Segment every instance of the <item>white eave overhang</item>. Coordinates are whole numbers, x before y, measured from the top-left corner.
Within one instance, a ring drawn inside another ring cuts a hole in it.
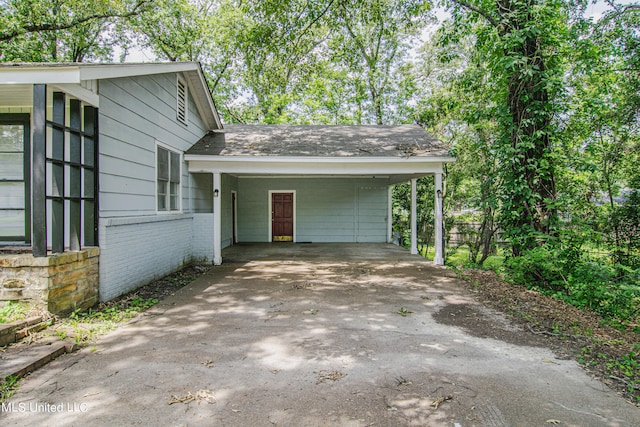
[[[442,173],[444,163],[452,162],[456,159],[449,157],[340,157],[273,157],[184,155],[188,165],[189,173],[224,173],[240,175],[296,175],[300,176],[309,175],[337,175],[341,176],[392,175],[417,177],[437,173]]]
[[[0,84],[21,85],[46,84],[56,87],[65,92],[94,106],[99,107],[99,95],[84,88],[82,84],[87,81],[169,73],[186,73],[190,86],[195,89],[191,91],[199,111],[210,130],[221,129],[222,125],[208,88],[199,62],[172,62],[170,63],[149,63],[129,64],[125,63],[109,64],[23,64],[8,65],[0,67]]]

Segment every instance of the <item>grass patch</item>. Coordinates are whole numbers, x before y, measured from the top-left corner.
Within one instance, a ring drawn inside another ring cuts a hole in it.
[[[464,268],[471,267],[478,268],[478,266],[469,262],[469,248],[465,246],[461,246],[457,247],[449,247],[446,251],[446,265],[458,268]],[[498,250],[497,254],[489,256],[485,261],[481,267],[482,269],[489,270],[499,271],[503,266],[505,258],[501,249]]]
[[[412,313],[414,312],[410,310],[405,308],[406,307],[401,307],[397,313],[403,317],[405,317]]]
[[[157,304],[158,300],[154,298],[148,298],[132,297],[122,299],[118,301],[100,304],[97,308],[84,311],[75,311],[68,318],[60,320],[56,326],[56,333],[61,339],[72,338],[77,345],[82,346],[86,346],[92,343],[100,336],[114,329],[120,324],[127,322],[143,311]]]
[[[18,378],[13,376],[9,376],[0,380],[0,403],[4,403],[13,396],[17,388]]]
[[[0,323],[9,323],[25,319],[27,317],[27,313],[30,311],[30,307],[23,303],[8,302],[4,307],[0,308]]]

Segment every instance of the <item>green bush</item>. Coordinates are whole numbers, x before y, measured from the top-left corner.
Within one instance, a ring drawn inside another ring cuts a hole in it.
[[[635,322],[640,314],[640,270],[635,270],[629,267],[611,263],[604,259],[594,258],[577,246],[554,247],[550,245],[543,245],[523,254],[522,256],[508,259],[506,263],[506,276],[512,283],[526,286],[565,301],[577,307],[589,309],[598,313],[605,318],[619,322]]]
[[[530,288],[539,290],[544,293],[565,293],[568,285],[565,274],[564,262],[560,258],[560,251],[549,245],[542,245],[522,254],[521,256],[517,257],[508,258],[505,263],[506,269],[506,276],[512,283],[526,286]]]

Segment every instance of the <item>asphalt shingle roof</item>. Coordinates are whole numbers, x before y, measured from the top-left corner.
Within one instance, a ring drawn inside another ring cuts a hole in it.
[[[412,125],[379,126],[373,125],[225,125],[223,129],[209,132],[185,153],[192,155],[248,156],[299,156],[322,157],[442,157],[448,155],[447,147],[419,126]]]

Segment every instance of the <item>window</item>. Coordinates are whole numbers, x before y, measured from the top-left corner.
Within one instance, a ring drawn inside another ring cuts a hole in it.
[[[162,147],[158,145],[157,150],[157,211],[180,211],[180,154]]]
[[[29,127],[30,119],[28,114],[0,114],[0,241],[17,241],[30,242],[30,179],[29,138],[30,132]]]
[[[177,105],[176,109],[177,113],[177,118],[181,123],[187,124],[188,116],[188,88],[185,81],[179,77],[177,79]]]

